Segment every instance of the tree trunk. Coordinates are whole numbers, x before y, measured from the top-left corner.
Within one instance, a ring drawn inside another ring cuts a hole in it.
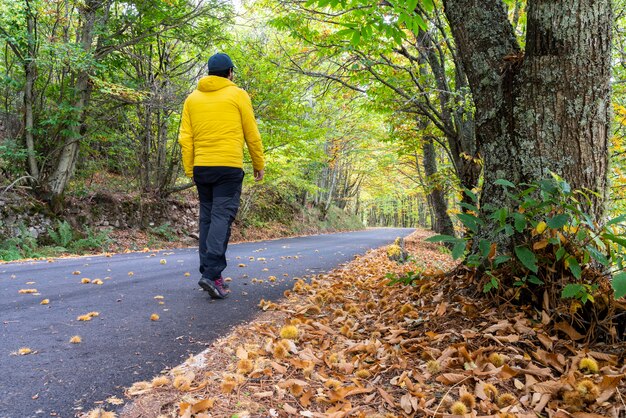
[[[77,114],[77,119],[68,130],[55,170],[49,182],[51,208],[55,211],[61,210],[63,202],[63,194],[73,174],[77,159],[80,141],[86,130],[85,120],[87,113],[87,109],[92,89],[89,79],[88,69],[82,69],[78,72],[75,87],[75,100],[73,104]],[[102,3],[98,0],[89,0],[81,9],[82,24],[80,34],[81,49],[87,54],[91,54],[97,8]]]
[[[25,143],[28,155],[29,174],[35,181],[39,181],[39,170],[36,158],[33,132],[34,128],[33,104],[35,99],[34,90],[37,69],[36,66],[36,44],[35,17],[30,6],[30,2],[26,0],[27,46],[27,53],[24,62],[25,83],[24,92],[24,120],[25,124],[24,135]]]
[[[432,184],[432,178],[437,172],[437,165],[435,149],[432,137],[425,137],[423,147],[423,158],[424,170],[430,191],[428,195],[429,202],[432,206],[434,217],[432,222],[434,231],[440,234],[444,234],[454,236],[454,230],[452,221],[448,213],[448,208],[445,194],[441,186]]]
[[[575,189],[587,188],[601,195],[594,202],[592,212],[597,218],[602,215],[605,192],[608,154],[610,43],[612,16],[610,0],[573,0],[569,1],[533,0],[528,1],[526,53],[521,52],[502,0],[445,0],[444,5],[453,35],[461,55],[476,107],[476,131],[480,153],[484,162],[484,183],[480,207],[509,207],[503,188],[494,184],[495,180],[502,178],[516,183],[537,181],[554,172],[562,176]],[[497,240],[493,233],[494,225],[488,225],[481,235]]]
[[[456,173],[463,188],[472,189],[477,186],[480,175],[480,167],[474,158],[477,152],[474,121],[471,113],[457,103],[464,95],[464,88],[467,84],[466,77],[461,68],[462,63],[458,61],[456,55],[452,55],[455,68],[455,95],[451,94],[444,65],[441,57],[437,52],[431,35],[425,31],[419,31],[417,39],[422,50],[419,60],[420,64],[428,63],[438,89],[438,95],[441,111],[441,121],[445,127],[444,134],[446,138]],[[420,65],[420,72],[424,77],[428,76],[423,65]]]

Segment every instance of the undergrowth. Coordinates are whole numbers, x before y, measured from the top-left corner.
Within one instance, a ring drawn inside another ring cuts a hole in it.
[[[110,237],[111,229],[97,230],[87,226],[84,231],[75,230],[67,221],[58,221],[56,228],[48,228],[47,235],[38,240],[22,223],[18,226],[16,234],[0,244],[0,260],[5,261],[56,256],[69,253],[76,254],[82,254],[95,251],[103,252],[108,250],[113,241]]]
[[[475,204],[463,204],[466,212],[456,216],[465,228],[465,235],[461,237],[442,235],[431,237],[426,241],[452,244],[452,257],[463,260],[463,279],[473,284],[477,294],[482,293],[495,303],[502,306],[508,303],[530,307],[541,316],[547,316],[554,323],[566,323],[589,340],[622,341],[626,335],[625,305],[621,299],[626,295],[626,275],[624,271],[626,240],[622,225],[626,219],[626,215],[600,221],[595,220],[588,209],[592,207],[592,194],[586,191],[572,190],[567,182],[555,175],[550,179],[531,184],[516,185],[504,180],[497,181],[505,190],[510,203],[507,207],[493,208],[478,208],[478,198],[471,192],[467,192]],[[409,284],[425,278],[419,271],[394,281]],[[510,244],[498,246],[497,242]]]

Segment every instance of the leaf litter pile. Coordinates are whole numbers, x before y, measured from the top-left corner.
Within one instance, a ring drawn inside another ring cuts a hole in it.
[[[278,303],[261,301],[260,306],[264,311],[254,322],[237,328],[230,334],[184,364],[147,382],[136,382],[126,393],[133,400],[121,412],[122,417],[364,417],[564,417],[587,418],[626,416],[623,346],[597,344],[590,346],[572,341],[564,327],[554,335],[548,334],[550,319],[504,304],[499,306],[463,296],[463,278],[442,274],[454,267],[450,258],[435,245],[422,242],[429,234],[420,230],[404,241],[411,258],[404,265],[392,260],[390,248],[372,251],[342,268],[306,281],[297,279],[292,290]],[[401,277],[412,271],[422,271],[422,278],[409,286],[399,284],[389,285],[388,272]],[[102,409],[85,416],[108,416]]]

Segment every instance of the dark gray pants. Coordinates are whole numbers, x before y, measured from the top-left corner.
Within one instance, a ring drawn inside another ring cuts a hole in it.
[[[231,167],[214,167],[196,166],[193,171],[193,178],[198,190],[200,204],[199,227],[199,244],[200,272],[204,278],[214,280],[220,277],[227,265],[225,256],[231,232],[231,226],[237,214],[239,207],[242,184],[244,173],[242,169]]]

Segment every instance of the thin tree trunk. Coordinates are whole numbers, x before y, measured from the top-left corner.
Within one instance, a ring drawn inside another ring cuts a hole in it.
[[[448,209],[446,197],[444,192],[440,186],[431,184],[429,188],[430,190],[428,197],[429,201],[432,206],[434,215],[433,224],[433,230],[438,233],[454,236],[454,230],[452,221],[447,211]],[[425,174],[428,182],[437,172],[437,165],[435,149],[432,137],[425,137],[423,147],[423,161]]]
[[[37,163],[35,150],[33,105],[35,99],[34,90],[34,86],[37,74],[36,60],[36,34],[35,25],[36,27],[35,17],[30,6],[30,2],[26,0],[27,45],[27,53],[24,62],[25,83],[24,92],[24,110],[25,123],[24,136],[28,157],[29,174],[35,181],[39,181],[39,168]]]
[[[472,189],[477,186],[480,175],[480,165],[476,162],[477,148],[473,115],[463,107],[452,101],[460,101],[450,94],[450,88],[442,59],[436,50],[435,45],[430,33],[421,30],[418,34],[417,39],[422,49],[420,59],[420,64],[426,62],[430,68],[436,82],[441,112],[442,123],[446,126],[445,134],[455,171],[463,188]],[[453,61],[455,68],[455,91],[459,96],[463,96],[463,89],[466,85],[465,74],[460,68],[463,64],[457,58],[457,54],[453,54]],[[424,76],[424,67],[420,65],[421,72]],[[468,197],[464,195],[464,200]]]

